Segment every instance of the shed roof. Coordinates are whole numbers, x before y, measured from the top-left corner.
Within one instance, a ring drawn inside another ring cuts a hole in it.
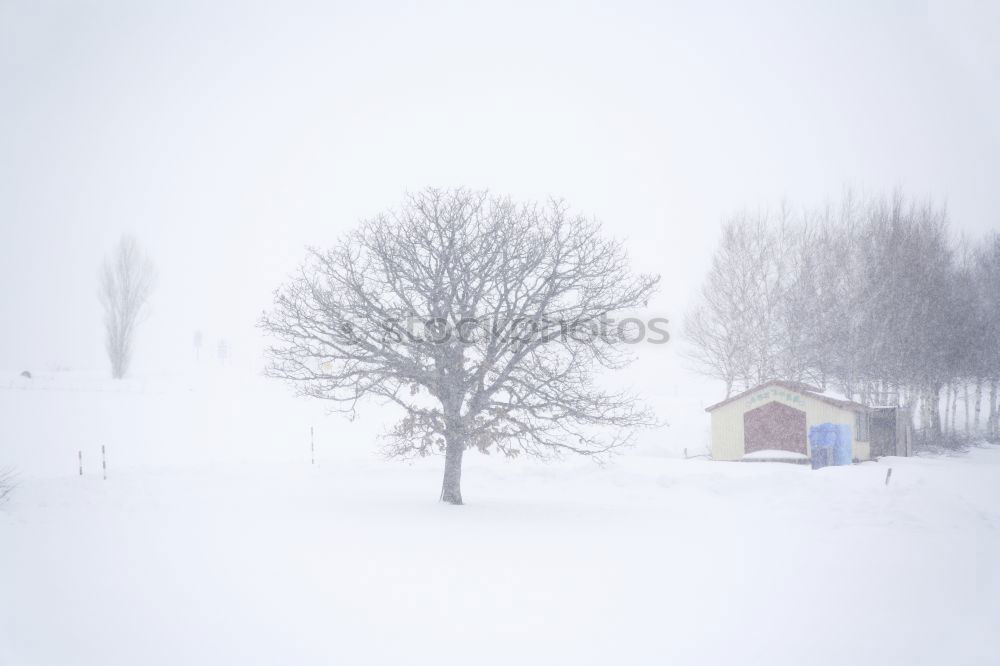
[[[739,399],[761,389],[772,386],[778,386],[844,409],[859,411],[869,409],[864,405],[855,401],[834,397],[824,393],[823,390],[804,383],[784,380],[770,380],[724,400],[709,406],[704,411],[709,412]]]

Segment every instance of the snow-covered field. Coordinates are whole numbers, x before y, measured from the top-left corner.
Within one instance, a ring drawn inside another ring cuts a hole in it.
[[[800,465],[720,463],[669,456],[687,446],[676,434],[702,429],[707,415],[692,409],[688,426],[663,431],[663,451],[645,446],[602,468],[577,458],[550,464],[468,455],[463,481],[466,507],[436,503],[441,461],[387,462],[377,457],[371,426],[322,415],[322,405],[289,398],[283,386],[218,372],[187,379],[152,378],[117,384],[69,375],[42,376],[0,387],[0,465],[17,468],[21,485],[0,511],[0,666],[267,664],[998,664],[1000,656],[1000,448],[979,448],[964,456],[917,457],[814,471]],[[109,479],[101,480],[100,444],[108,446]],[[317,465],[309,465],[309,426],[315,427]],[[84,477],[77,476],[77,450],[84,454]]]

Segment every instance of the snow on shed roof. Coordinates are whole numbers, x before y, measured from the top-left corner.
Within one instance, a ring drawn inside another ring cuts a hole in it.
[[[771,380],[709,406],[704,411],[709,412],[739,399],[761,389],[772,386],[778,386],[844,409],[856,410],[868,410],[865,405],[845,398],[834,395],[830,392],[804,383],[784,380]]]

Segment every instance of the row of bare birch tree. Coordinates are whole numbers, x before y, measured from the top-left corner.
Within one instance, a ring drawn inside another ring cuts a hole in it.
[[[689,354],[701,371],[725,383],[727,395],[770,379],[787,379],[835,389],[867,404],[900,404],[910,411],[925,443],[935,444],[973,437],[1000,438],[997,389],[1000,382],[1000,234],[995,233],[974,243],[951,234],[945,208],[910,200],[898,193],[890,197],[860,197],[847,193],[839,205],[797,212],[784,205],[775,211],[743,212],[727,220],[700,297],[684,322]]]

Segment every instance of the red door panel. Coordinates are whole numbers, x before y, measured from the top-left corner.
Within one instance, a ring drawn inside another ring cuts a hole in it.
[[[805,412],[783,404],[773,401],[744,413],[744,424],[745,454],[763,450],[783,450],[806,454],[806,416]]]

